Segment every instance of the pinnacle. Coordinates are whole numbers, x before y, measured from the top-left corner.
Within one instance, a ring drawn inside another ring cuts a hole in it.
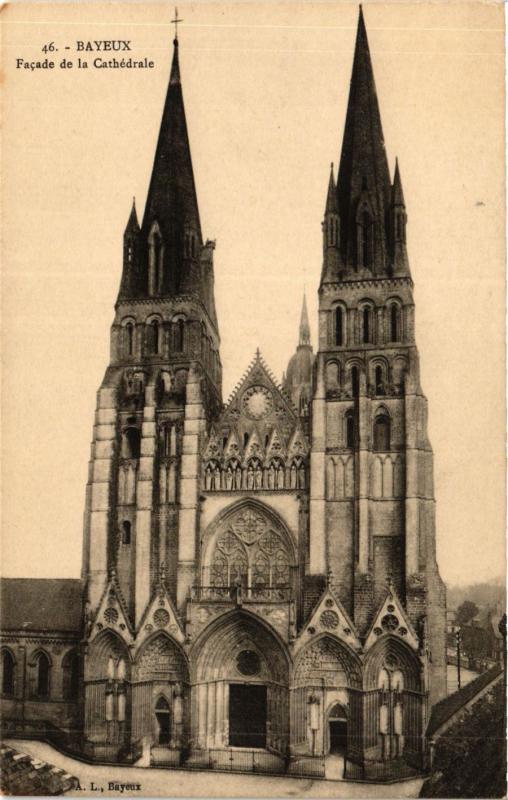
[[[401,179],[400,174],[398,159],[396,158],[395,166],[394,179],[392,189],[392,205],[405,205]]]
[[[301,314],[301,316],[299,331],[299,346],[306,346],[310,345],[310,327],[309,323],[306,299],[306,295],[304,291]]]
[[[326,203],[325,214],[332,213],[337,213],[337,205],[336,186],[334,178],[334,166],[332,161],[330,169],[330,174],[328,186],[327,198]]]
[[[133,197],[133,201],[131,210],[126,228],[126,232],[129,231],[139,231],[139,226],[135,202],[135,197]]]

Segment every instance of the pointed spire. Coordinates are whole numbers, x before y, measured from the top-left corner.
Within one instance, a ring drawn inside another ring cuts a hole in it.
[[[335,213],[336,214],[338,210],[337,205],[337,191],[335,182],[334,177],[334,166],[332,161],[330,168],[330,174],[327,195],[325,214]]]
[[[396,157],[394,179],[392,189],[392,206],[405,206],[403,191],[399,168],[398,160]]]
[[[173,56],[170,77],[170,85],[179,84],[181,83],[180,69],[179,64],[179,45],[176,33],[173,42],[174,47]]]
[[[366,29],[362,9],[360,5],[352,75],[337,184],[337,190],[341,229],[341,247],[348,271],[367,267],[373,272],[381,272],[387,267],[387,234],[385,222],[389,206],[391,185],[378,103]],[[371,231],[368,236],[374,235],[373,247],[367,260],[363,248],[357,246],[358,214],[362,214],[362,220],[370,218]]]
[[[135,201],[135,197],[133,197],[133,201],[131,211],[125,230],[125,234],[134,233],[138,234],[140,228],[137,216]]]
[[[310,338],[310,327],[309,323],[306,299],[306,295],[304,291],[302,306],[300,323],[299,330],[299,346],[310,346],[311,343]]]
[[[407,217],[398,161],[396,159],[394,178],[391,193],[391,203],[390,214],[393,272],[395,275],[410,274],[406,243],[406,229]]]
[[[184,105],[179,64],[179,44],[175,37],[170,78],[162,118],[142,226],[143,237],[147,243],[153,226],[156,222],[163,247],[164,274],[163,292],[178,290],[201,292],[200,273],[198,262],[203,244]],[[191,248],[186,244],[192,236],[196,242]]]

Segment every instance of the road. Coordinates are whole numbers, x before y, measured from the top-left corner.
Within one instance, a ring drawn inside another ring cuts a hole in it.
[[[258,775],[236,774],[209,771],[200,773],[186,771],[124,766],[120,767],[89,765],[63,755],[46,743],[26,740],[10,740],[5,743],[22,752],[63,769],[80,780],[81,789],[66,795],[92,798],[119,796],[120,790],[108,791],[109,783],[139,785],[139,789],[124,790],[122,796],[127,797],[252,797],[359,798],[417,798],[422,784],[421,778],[388,785]]]

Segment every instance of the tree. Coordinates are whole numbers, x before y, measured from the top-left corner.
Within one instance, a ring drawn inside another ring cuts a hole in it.
[[[465,599],[457,609],[456,617],[456,621],[459,626],[465,625],[471,620],[479,613],[479,609],[475,603]]]

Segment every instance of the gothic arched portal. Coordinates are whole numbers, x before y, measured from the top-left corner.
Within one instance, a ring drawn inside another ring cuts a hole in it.
[[[274,631],[247,611],[235,610],[212,622],[202,633],[194,646],[193,655],[194,670],[193,681],[193,726],[192,737],[199,747],[225,747],[230,746],[265,747],[284,754],[288,745],[289,717],[288,686],[289,676],[289,660],[284,646]]]

